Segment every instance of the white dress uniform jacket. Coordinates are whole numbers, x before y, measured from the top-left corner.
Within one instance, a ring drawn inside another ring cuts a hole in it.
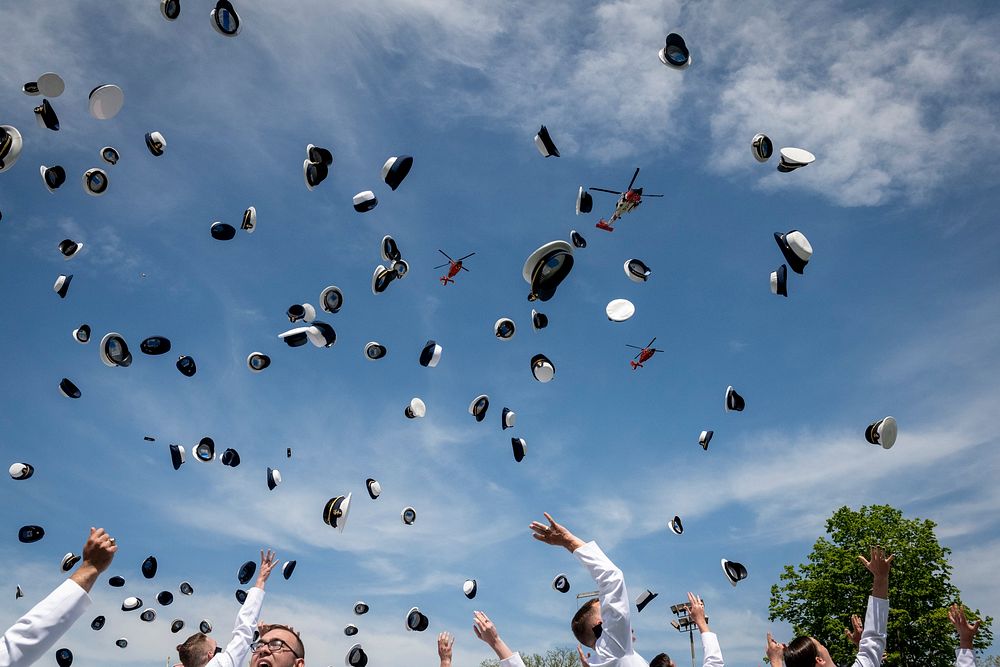
[[[976,666],[973,649],[962,649],[960,648],[956,650],[956,661],[955,663],[956,667],[974,667]]]
[[[246,660],[250,650],[250,646],[254,633],[257,628],[258,620],[264,597],[264,590],[253,586],[248,590],[246,599],[239,611],[233,633],[233,637],[223,652],[216,655],[207,663],[205,667],[240,667]]]
[[[92,601],[88,594],[74,581],[67,579],[44,599],[37,604],[4,633],[0,649],[0,667],[24,667],[32,664],[42,656],[65,633],[90,605]]]
[[[525,667],[524,663],[520,656],[518,652],[514,652],[512,655],[507,658],[500,661],[500,667]]]
[[[880,667],[881,659],[885,649],[887,632],[888,600],[869,596],[864,626],[858,653],[851,667]]]
[[[703,632],[701,636],[704,657],[703,662],[703,667],[724,667],[723,657],[717,636],[714,632]]]
[[[577,549],[574,554],[589,572],[598,585],[602,623],[602,633],[595,645],[592,657],[588,661],[591,667],[648,667],[648,662],[634,651],[630,621],[630,602],[626,588],[622,571],[613,564],[595,542],[591,541]]]

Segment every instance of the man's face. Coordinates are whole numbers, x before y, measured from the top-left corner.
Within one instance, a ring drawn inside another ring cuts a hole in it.
[[[299,649],[299,644],[295,635],[285,630],[276,628],[269,631],[260,637],[260,641],[265,643],[275,640],[284,642],[281,649],[272,653],[266,646],[262,646],[260,650],[252,654],[249,667],[300,667],[305,664],[303,660],[295,656]]]
[[[216,640],[210,637],[206,637],[206,651],[209,661],[213,658],[216,652],[217,648],[217,644]]]
[[[819,642],[815,638],[811,638],[816,648],[817,654],[817,665],[824,667],[836,667],[834,662],[825,646]]]
[[[602,623],[602,618],[600,610],[600,606],[595,604],[593,607],[593,611],[590,617],[590,627],[592,628]],[[593,648],[596,646],[596,642],[598,638],[592,631],[591,636],[591,642],[590,647]]]

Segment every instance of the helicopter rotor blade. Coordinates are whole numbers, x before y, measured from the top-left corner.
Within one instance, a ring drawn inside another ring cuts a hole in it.
[[[642,350],[633,357],[633,359],[640,359],[638,358],[642,355]]]
[[[644,194],[641,196],[646,197],[663,197],[666,195],[660,194]]]
[[[656,339],[656,337],[655,337],[645,346],[646,349],[651,348]]]
[[[644,348],[637,346],[626,344],[625,346],[630,348],[642,350]]]
[[[471,271],[464,266],[462,266],[461,269],[467,272],[469,272]]]
[[[604,192],[619,195],[623,194],[622,193],[618,191],[613,191],[613,190],[595,187],[590,187],[589,190],[594,191]]]
[[[440,269],[450,265],[447,263],[433,267],[434,270]]]
[[[463,261],[468,258],[476,254],[475,252],[472,252],[463,257],[462,257],[455,261]]]
[[[654,352],[665,352],[665,350],[657,349],[653,349]]]
[[[637,167],[631,180],[627,189],[627,190],[631,190],[640,170],[640,169],[641,168]]]
[[[450,256],[442,250],[440,249],[438,249],[439,253],[440,253],[444,256],[450,261],[448,262],[454,262]]]

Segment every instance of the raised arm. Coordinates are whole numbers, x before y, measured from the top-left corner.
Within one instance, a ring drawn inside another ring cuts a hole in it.
[[[454,637],[448,632],[442,632],[438,635],[437,646],[440,663],[440,667],[451,667],[453,654]]]
[[[110,537],[102,528],[91,528],[89,536],[83,548],[82,561],[78,569],[68,579],[17,621],[12,627],[5,632],[0,643],[0,667],[30,665],[40,658],[73,624],[92,603],[88,594],[99,575],[108,568],[117,550],[114,538]]]
[[[766,656],[768,664],[772,667],[783,667],[783,654],[785,645],[776,641],[771,633],[768,631],[766,645]]]
[[[501,667],[524,667],[524,663],[517,652],[512,652],[500,637],[496,627],[488,617],[482,611],[475,611],[473,617],[474,623],[473,628],[476,636],[492,648],[500,660]]]
[[[980,626],[980,621],[969,623],[961,605],[953,604],[949,610],[948,616],[959,636],[959,648],[956,652],[956,667],[975,667],[975,661],[973,649],[973,642]]]
[[[888,612],[888,576],[894,556],[887,556],[881,547],[872,547],[869,560],[859,555],[858,558],[873,575],[872,592],[868,602],[866,616],[857,656],[854,663],[854,667],[880,667],[881,658],[885,650]]]
[[[703,600],[689,591],[688,596],[689,601],[688,605],[690,617],[699,629],[703,645],[704,660],[703,667],[725,667],[719,643],[716,634],[711,632],[707,622]]]
[[[264,587],[272,571],[277,564],[276,554],[270,550],[261,550],[261,561],[255,585],[247,593],[246,598],[238,613],[231,640],[223,652],[215,656],[205,667],[239,667],[244,664],[249,653],[254,632],[257,627],[264,596]]]

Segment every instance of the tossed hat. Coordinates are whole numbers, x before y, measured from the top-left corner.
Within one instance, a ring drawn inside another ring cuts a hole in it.
[[[23,146],[23,140],[19,131],[11,125],[0,125],[0,173],[6,171],[14,165],[20,156]]]
[[[260,352],[255,351],[249,354],[246,361],[248,367],[251,372],[258,373],[269,367],[271,361],[269,356]]]
[[[183,581],[179,586],[180,592],[185,595],[192,595],[194,591],[193,587],[189,582]]]
[[[332,326],[324,322],[318,321],[314,321],[312,325],[307,331],[308,340],[316,347],[331,347],[336,343],[337,337],[336,332]]]
[[[22,87],[22,91],[25,95],[32,96],[36,96],[40,95],[37,81],[32,81],[24,83]]]
[[[212,624],[207,620],[201,620],[199,624],[199,629],[203,634],[207,634],[211,633],[212,629]]]
[[[59,387],[60,392],[66,397],[76,399],[80,398],[82,394],[80,390],[72,381],[67,378],[63,378],[60,382]]]
[[[360,643],[356,643],[350,647],[345,658],[345,663],[347,667],[366,667],[368,663],[368,658]]]
[[[377,198],[371,190],[357,193],[353,198],[353,206],[355,210],[360,213],[366,212],[371,210],[377,206],[378,202]]]
[[[157,559],[151,555],[145,559],[141,565],[141,572],[146,579],[150,579],[154,577],[157,571],[158,567]]]
[[[286,450],[286,456],[287,458],[291,458],[292,454],[292,449],[291,447],[287,447]]]
[[[438,344],[433,340],[428,340],[422,350],[419,357],[419,362],[421,366],[433,368],[439,363],[443,350],[442,346]]]
[[[237,229],[230,224],[219,221],[211,223],[210,230],[211,235],[215,240],[225,241],[232,240],[236,235]]]
[[[546,126],[542,125],[540,129],[534,138],[534,142],[541,155],[546,158],[551,156],[560,157],[559,152],[551,138]]]
[[[156,614],[155,610],[152,608],[145,608],[140,614],[140,620],[146,622],[151,622],[155,620]]]
[[[240,20],[230,0],[217,0],[216,7],[210,12],[211,24],[214,30],[220,34],[227,37],[234,37],[240,32],[241,26]]]
[[[243,589],[237,589],[235,592],[235,597],[239,604],[244,604],[246,600],[247,596],[247,591]]]
[[[37,120],[40,127],[54,131],[58,131],[60,126],[57,115],[53,108],[47,99],[43,99],[42,103],[33,109]]]
[[[353,636],[358,634],[359,630],[357,626],[353,624],[348,624],[344,629],[344,634],[347,636]]]
[[[86,193],[92,196],[101,196],[107,191],[109,184],[109,180],[107,174],[103,169],[97,168],[91,168],[86,171],[83,176],[83,186]]]
[[[501,418],[502,426],[502,430],[505,430],[514,426],[516,421],[516,413],[507,407],[503,407]]]
[[[622,322],[631,318],[635,312],[635,307],[633,303],[625,299],[614,299],[607,304],[606,309],[606,313],[608,320],[615,322]]]
[[[583,186],[579,186],[576,202],[576,214],[578,215],[592,212],[593,200],[592,195],[583,188]],[[585,243],[584,246],[577,246],[580,247],[585,247]]]
[[[101,360],[107,367],[127,367],[131,365],[132,361],[132,356],[124,339],[118,332],[110,332],[101,339],[99,351]]]
[[[163,354],[170,351],[171,347],[171,342],[166,337],[160,336],[152,336],[143,340],[140,344],[140,351],[147,355],[155,356]]]
[[[253,560],[248,560],[240,566],[237,574],[238,580],[241,585],[247,585],[254,576],[256,572],[256,564]]]
[[[637,612],[642,612],[645,607],[654,599],[658,596],[658,594],[647,589],[638,595],[636,603]]]
[[[683,525],[681,520],[679,516],[675,515],[672,520],[668,523],[668,527],[674,534],[681,535],[683,532]]]
[[[321,293],[319,300],[322,309],[327,312],[333,314],[339,311],[343,304],[343,294],[339,287],[331,285],[325,288]]]
[[[9,468],[9,474],[12,479],[17,480],[24,480],[28,479],[33,475],[34,471],[33,465],[25,463],[15,462]]]
[[[554,364],[543,354],[540,353],[533,356],[530,362],[531,371],[534,377],[537,381],[545,383],[550,381],[554,378],[555,372]]]
[[[187,355],[180,355],[175,364],[178,371],[183,375],[190,377],[196,374],[197,368],[195,360],[191,357]]]
[[[298,347],[306,344],[309,340],[308,334],[312,326],[303,326],[294,328],[281,333],[277,336],[282,340],[290,347]]]
[[[287,560],[282,566],[282,575],[285,580],[288,580],[292,575],[297,564],[297,560]]]
[[[245,210],[241,224],[241,229],[251,234],[255,231],[257,224],[257,214],[254,206],[250,206]]]
[[[788,297],[787,288],[787,268],[785,264],[781,264],[776,270],[771,272],[770,277],[770,287],[772,294]]]
[[[58,244],[58,249],[63,256],[65,260],[71,259],[77,255],[84,246],[83,242],[77,242],[70,239],[65,239]]]
[[[494,329],[494,333],[497,338],[501,340],[509,340],[513,337],[516,328],[514,322],[509,318],[500,318],[495,322]]]
[[[398,246],[392,236],[387,235],[382,238],[380,249],[380,253],[383,260],[388,263],[394,262],[400,260],[402,257],[400,252]]]
[[[489,398],[487,394],[482,394],[475,397],[469,405],[468,412],[474,416],[477,422],[481,422],[485,419],[489,406]]]
[[[183,619],[174,619],[171,623],[170,629],[171,633],[176,633],[180,631],[185,625]]]
[[[324,508],[323,517],[325,523],[342,533],[346,525],[350,508],[352,494],[350,492],[345,496],[339,496],[328,500]]]
[[[41,165],[39,170],[43,183],[50,193],[54,193],[66,180],[66,174],[65,169],[61,166],[57,165],[50,167]]]
[[[215,459],[215,445],[214,441],[211,437],[205,436],[200,440],[198,445],[194,449],[194,453],[197,459],[203,462],[209,462]]]
[[[153,156],[159,156],[163,155],[167,143],[163,135],[158,131],[153,131],[145,133],[145,142],[148,149]]]
[[[413,158],[407,155],[390,157],[384,164],[381,171],[381,176],[385,183],[394,191],[396,190],[408,174],[413,164]]]
[[[89,325],[85,324],[81,324],[79,327],[73,330],[73,337],[78,343],[85,344],[89,342],[91,335],[91,329]]]
[[[385,291],[388,287],[398,276],[396,272],[388,269],[384,266],[380,264],[375,267],[372,277],[372,281],[371,285],[373,294],[379,294]]]
[[[773,145],[770,139],[764,133],[758,133],[753,137],[751,145],[753,157],[758,161],[762,163],[767,161],[771,156],[773,152]]]
[[[353,610],[356,615],[362,615],[366,614],[369,610],[369,605],[363,601],[357,601],[354,605]]]
[[[178,470],[181,465],[185,462],[185,451],[183,445],[170,444],[169,449],[171,458],[171,462],[174,470]]]
[[[281,475],[279,470],[268,467],[267,470],[266,479],[267,485],[269,490],[272,490],[281,483]]]
[[[548,327],[548,317],[543,313],[541,313],[534,309],[532,309],[531,316],[532,326],[534,330],[539,330]]]
[[[82,556],[69,552],[63,558],[61,562],[61,568],[63,572],[69,572],[76,564],[82,560]]]
[[[576,230],[571,230],[570,239],[572,244],[575,248],[580,249],[586,248],[587,244],[586,239]]]
[[[874,422],[867,427],[865,433],[866,440],[871,444],[880,445],[885,449],[891,449],[897,439],[898,427],[895,417],[889,416]]]
[[[707,451],[709,444],[715,432],[711,430],[703,430],[699,436],[699,443],[703,449]]]
[[[73,662],[73,654],[71,650],[67,648],[61,648],[56,651],[56,660],[58,667],[70,667]]]
[[[748,574],[747,568],[740,563],[727,560],[723,558],[721,561],[721,566],[725,575],[734,588],[740,580],[747,578]]]
[[[311,191],[326,179],[329,173],[329,166],[323,162],[313,162],[308,159],[303,162],[303,170],[304,178],[307,189]]]
[[[396,261],[392,265],[392,270],[396,275],[397,278],[403,278],[408,273],[409,269],[409,263],[401,259]]]
[[[92,620],[91,625],[92,630],[99,631],[104,627],[106,620],[105,616],[99,615]]]
[[[107,163],[113,166],[116,165],[120,158],[119,151],[113,147],[110,146],[106,146],[101,149],[101,158]]]
[[[634,282],[641,283],[646,282],[651,274],[651,269],[645,263],[638,259],[633,258],[626,261],[624,265],[624,271],[627,277]]]
[[[521,462],[525,456],[526,452],[526,441],[522,438],[518,438],[512,437],[511,440],[513,455],[516,462]]]
[[[23,592],[20,586],[16,585],[15,595],[15,599],[19,599],[24,596]]]
[[[58,74],[52,72],[48,72],[39,76],[36,83],[39,94],[48,97],[58,97],[65,91],[65,84],[63,80]]]
[[[161,0],[160,6],[161,12],[165,19],[171,21],[175,20],[178,18],[180,11],[180,0]]]
[[[683,38],[678,33],[671,33],[666,36],[665,45],[658,53],[658,57],[661,63],[669,67],[676,69],[686,69],[691,64],[691,59],[689,51]]]
[[[411,525],[415,522],[416,518],[416,512],[413,507],[407,506],[401,512],[401,518],[404,524]]]
[[[170,591],[164,590],[157,594],[157,602],[162,606],[167,606],[173,603],[174,596]]]
[[[221,463],[226,466],[232,467],[236,467],[240,465],[240,457],[237,451],[232,448],[227,448],[223,453],[221,457]]]
[[[813,253],[812,247],[808,240],[803,233],[797,230],[792,230],[786,233],[774,233],[774,238],[787,262],[790,268],[797,273],[802,274]]]
[[[141,598],[131,596],[124,599],[121,605],[121,611],[131,611],[139,608],[143,605]]]
[[[108,585],[114,587],[123,587],[126,582],[124,578],[120,576],[116,575],[109,578]]]
[[[375,341],[370,341],[365,345],[364,352],[366,359],[374,361],[382,358],[386,355],[387,351],[386,347]]]
[[[128,641],[126,637],[121,637],[115,641],[116,646],[125,649],[128,645]]]
[[[52,289],[57,295],[58,293],[60,299],[65,299],[68,291],[69,293],[69,285],[73,280],[73,273],[67,275],[60,273],[59,276],[52,285]]]
[[[558,574],[552,581],[551,585],[553,589],[561,593],[567,593],[570,589],[570,583],[566,574]]]
[[[306,148],[307,162],[314,164],[321,164],[327,167],[332,166],[334,160],[332,152],[327,149],[308,144]]]
[[[522,277],[530,286],[529,301],[537,300],[547,301],[553,297],[557,288],[570,272],[574,263],[572,245],[566,241],[556,240],[545,244],[534,251],[527,259],[522,269]]]
[[[372,500],[376,499],[380,496],[381,492],[381,486],[379,482],[373,478],[368,478],[366,481],[366,488],[369,495]]]
[[[780,158],[777,170],[786,173],[808,165],[815,161],[815,156],[810,152],[801,148],[789,147],[779,149]]]
[[[474,599],[476,595],[478,588],[476,579],[467,579],[463,584],[463,592],[465,596],[469,599]]]
[[[117,115],[123,106],[124,100],[124,94],[122,90],[119,86],[112,84],[103,84],[94,88],[89,95],[89,112],[95,119],[104,120],[110,119]]]
[[[405,622],[407,630],[421,632],[427,629],[430,620],[416,607],[412,607],[407,613]]]
[[[745,401],[743,397],[738,394],[732,386],[728,386],[725,395],[725,409],[727,412],[734,411],[740,412],[744,410],[745,406]]]
[[[38,541],[44,537],[45,531],[41,526],[35,525],[25,525],[20,528],[18,532],[18,540],[22,543],[33,543]]]

